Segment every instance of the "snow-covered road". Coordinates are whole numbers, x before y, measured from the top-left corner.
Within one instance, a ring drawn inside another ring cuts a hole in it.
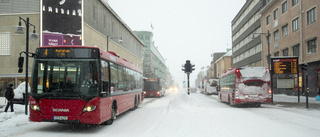
[[[209,96],[198,93],[193,93],[189,96],[181,92],[171,92],[160,98],[146,98],[143,103],[136,111],[129,111],[117,117],[113,124],[109,126],[101,125],[73,125],[54,123],[32,123],[27,120],[28,116],[23,114],[23,106],[15,106],[17,111],[14,113],[0,113],[0,124],[1,130],[0,136],[14,136],[47,137],[66,136],[70,137],[86,136],[95,137],[93,136],[132,137],[210,137],[214,136],[225,137],[242,137],[246,136],[253,137],[270,137],[268,136],[284,137],[288,136],[293,137],[319,137],[320,110],[311,109],[291,108],[280,107],[276,105],[264,105],[260,108],[232,107],[224,103],[221,103],[215,95]]]

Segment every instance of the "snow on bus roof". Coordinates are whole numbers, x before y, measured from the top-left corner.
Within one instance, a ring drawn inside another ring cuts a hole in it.
[[[243,68],[239,68],[240,72],[242,76],[242,77],[246,77],[250,78],[255,77],[263,77],[265,74],[267,70],[267,68],[261,67],[241,67]]]

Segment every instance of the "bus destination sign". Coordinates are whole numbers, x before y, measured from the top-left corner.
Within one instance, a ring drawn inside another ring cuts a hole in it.
[[[298,67],[297,63],[298,59],[296,58],[273,58],[272,61],[272,66],[273,74],[297,74],[297,65]]]

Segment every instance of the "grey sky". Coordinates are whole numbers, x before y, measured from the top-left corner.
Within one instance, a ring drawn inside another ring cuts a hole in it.
[[[109,0],[109,4],[127,25],[133,30],[151,30],[151,24],[155,27],[153,29],[155,45],[161,53],[163,57],[167,59],[166,63],[175,80],[180,84],[187,77],[181,70],[181,65],[185,63],[186,60],[191,60],[191,63],[195,64],[196,69],[190,76],[191,80],[189,84],[193,85],[195,79],[202,67],[210,66],[210,63],[212,59],[210,55],[214,52],[222,52],[231,47],[232,43],[231,36],[231,22],[244,4],[246,0]]]

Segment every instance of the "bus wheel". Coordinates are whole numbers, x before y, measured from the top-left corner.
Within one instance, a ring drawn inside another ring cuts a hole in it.
[[[134,105],[131,109],[133,112],[137,107],[137,97],[135,97],[134,101]]]
[[[104,123],[106,125],[111,125],[113,123],[113,119],[111,118]]]

